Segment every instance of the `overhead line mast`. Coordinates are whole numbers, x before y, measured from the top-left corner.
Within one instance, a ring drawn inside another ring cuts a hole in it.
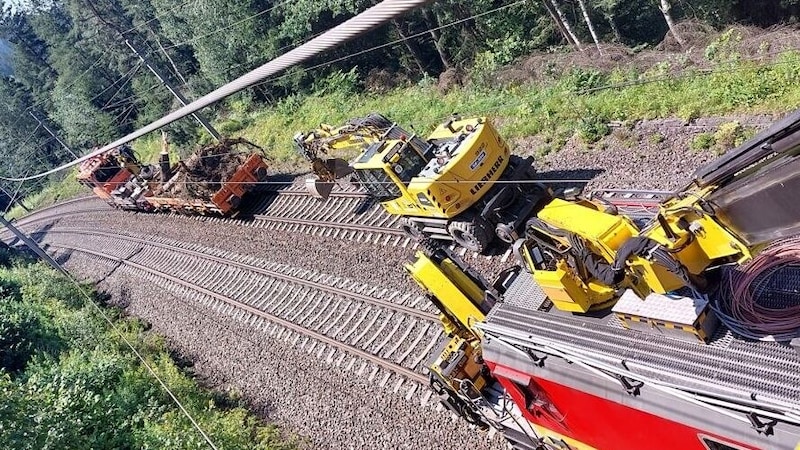
[[[184,107],[190,103],[186,98],[152,62],[138,46],[138,45],[126,37],[126,33],[130,32],[131,30],[122,31],[117,25],[106,20],[99,12],[93,3],[89,0],[88,4],[95,16],[105,25],[117,33],[131,50],[147,67],[167,89],[179,102]],[[221,141],[221,136],[218,132],[203,115],[198,112],[193,112],[192,115],[199,124],[217,141]]]

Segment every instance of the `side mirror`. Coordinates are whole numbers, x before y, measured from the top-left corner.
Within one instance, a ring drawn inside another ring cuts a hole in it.
[[[564,189],[564,190],[562,194],[565,200],[575,200],[582,194],[583,190],[582,188],[578,187],[571,187]]]

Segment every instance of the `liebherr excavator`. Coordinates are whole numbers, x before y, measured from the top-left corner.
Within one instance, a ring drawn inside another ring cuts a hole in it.
[[[648,220],[633,220],[604,201],[588,198],[550,198],[525,221],[523,235],[512,245],[520,266],[503,273],[493,285],[484,281],[450,251],[428,243],[405,268],[440,310],[443,326],[450,339],[430,366],[431,386],[445,404],[470,422],[499,429],[515,448],[533,449],[614,450],[640,449],[739,450],[800,448],[800,293],[800,257],[773,256],[787,262],[755,277],[748,295],[727,285],[755,269],[747,262],[768,256],[778,241],[800,233],[800,110],[697,171],[686,186],[654,204]],[[779,318],[783,326],[793,314],[796,329],[779,332],[767,318]],[[752,322],[758,318],[764,319],[755,329]]]
[[[520,235],[525,220],[549,193],[541,184],[519,182],[533,179],[532,158],[521,158],[511,154],[508,146],[486,118],[463,119],[456,116],[438,126],[425,141],[376,113],[363,118],[351,120],[339,129],[324,125],[317,130],[295,135],[295,145],[299,153],[310,160],[317,178],[307,181],[310,191],[323,198],[329,194],[335,180],[352,173],[356,181],[391,214],[402,216],[402,228],[416,239],[431,238],[454,241],[462,247],[479,252],[485,251],[495,237],[510,244]],[[323,160],[321,154],[333,154],[347,149],[361,151],[351,165],[339,158]]]

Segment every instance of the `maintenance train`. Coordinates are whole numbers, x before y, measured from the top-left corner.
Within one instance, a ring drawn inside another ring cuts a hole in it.
[[[139,161],[131,148],[125,145],[87,160],[80,165],[77,178],[80,183],[90,188],[97,196],[116,208],[147,212],[168,211],[188,214],[233,216],[237,214],[243,198],[251,192],[257,183],[267,181],[268,169],[261,148],[243,138],[224,138],[218,142],[200,148],[189,157],[172,164],[170,160],[169,147],[166,135],[162,135],[162,148],[158,165],[144,164]]]
[[[404,216],[404,229],[420,241],[420,249],[405,268],[439,310],[441,323],[449,338],[429,364],[430,385],[443,404],[475,426],[498,429],[514,448],[576,450],[675,449],[718,450],[800,449],[800,240],[790,238],[800,233],[800,115],[800,110],[698,170],[682,189],[640,202],[646,213],[626,214],[626,207],[636,203],[637,192],[591,195],[569,190],[554,192],[538,183],[530,161],[513,155],[487,118],[452,118],[424,140],[377,115],[296,135],[295,142],[318,176],[307,184],[320,197],[326,196],[340,177],[351,176],[390,213]],[[107,195],[116,206],[160,207],[159,192],[169,191],[173,167],[162,163],[159,182],[121,148],[114,163],[89,165],[81,173],[100,196]],[[495,238],[510,246],[519,264],[489,283],[442,241],[450,240],[469,250],[482,251],[495,244]],[[218,178],[220,196],[200,206],[187,207],[187,198],[163,203],[166,207],[230,214],[245,191],[225,191],[226,183]],[[245,180],[227,187],[248,187],[266,176],[266,165],[248,158],[231,173]],[[322,159],[321,154],[344,149],[358,153],[352,165],[338,158]],[[106,174],[100,167],[117,166]]]

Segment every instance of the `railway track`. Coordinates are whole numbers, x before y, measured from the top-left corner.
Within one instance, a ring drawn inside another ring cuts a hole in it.
[[[362,192],[355,190],[344,190],[335,192],[325,203],[311,196],[299,185],[290,185],[289,187],[272,191],[266,190],[259,193],[263,196],[235,218],[228,218],[208,216],[195,216],[195,220],[228,223],[270,230],[280,230],[361,242],[374,242],[382,245],[407,246],[413,241],[397,226],[398,218],[387,214],[381,207]],[[65,216],[110,211],[109,206],[93,197],[85,197],[66,202],[36,211],[18,222],[22,227]]]
[[[431,392],[419,387],[428,383],[422,367],[442,337],[442,330],[426,299],[417,295],[405,294],[334,277],[172,240],[140,236],[118,235],[92,229],[64,229],[47,231],[44,246],[66,260],[75,253],[94,259],[97,264],[111,263],[115,270],[123,269],[146,281],[163,286],[181,296],[250,324],[277,339],[282,339],[328,362],[363,375],[383,386],[394,383],[394,390],[406,389],[407,399],[418,392],[426,403]]]
[[[94,196],[86,196],[72,199],[62,202],[34,211],[15,222],[19,226],[24,226],[69,215],[108,211],[109,207],[106,203]]]

